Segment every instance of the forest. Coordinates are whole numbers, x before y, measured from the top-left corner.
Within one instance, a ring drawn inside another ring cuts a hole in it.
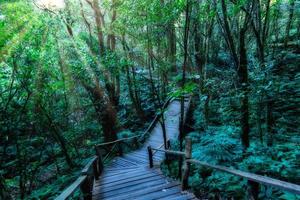
[[[300,0],[0,0],[0,200],[23,199],[54,199],[77,179],[85,165],[95,153],[95,145],[112,142],[127,137],[128,146],[120,152],[114,152],[111,145],[102,156],[106,158],[104,169],[114,158],[133,151],[130,146],[139,149],[147,139],[140,141],[129,139],[142,135],[156,115],[161,132],[162,149],[167,149],[166,132],[169,118],[165,104],[172,99],[178,99],[179,125],[179,136],[167,141],[174,151],[184,151],[187,137],[191,139],[191,157],[199,161],[268,177],[300,186]],[[295,200],[300,199],[300,190],[297,194],[274,187],[259,185],[254,196],[248,192],[249,184],[247,179],[203,166],[191,164],[188,176],[189,189],[198,199],[280,199]],[[182,159],[163,160],[158,167],[166,178],[180,181]],[[78,189],[70,199],[82,199],[82,193]],[[186,98],[190,98],[190,107],[186,115],[184,104]]]

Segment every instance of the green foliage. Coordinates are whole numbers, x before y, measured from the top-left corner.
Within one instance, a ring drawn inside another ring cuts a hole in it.
[[[240,158],[242,152],[242,148],[237,135],[238,131],[237,127],[226,126],[224,127],[209,127],[207,131],[203,133],[198,133],[196,132],[188,134],[190,135],[193,141],[193,157],[196,159],[205,161],[216,164],[219,163],[224,163],[228,164],[235,159]]]
[[[185,84],[184,87],[176,90],[174,90],[168,95],[175,98],[178,98],[185,95],[189,95],[193,93],[197,88],[197,85],[196,84],[192,82],[189,82]]]
[[[129,138],[134,136],[136,135],[132,132],[128,130],[125,130],[118,133],[118,139]]]
[[[2,2],[0,8],[0,12],[3,17],[0,21],[0,51],[2,55],[0,57],[1,62],[5,54],[10,54],[12,49],[20,42],[26,33],[35,22],[35,16],[33,15],[31,6],[25,1],[14,1],[12,2]]]
[[[221,1],[208,1],[195,2],[183,0],[156,1],[150,0],[100,0],[100,9],[103,15],[102,31],[105,49],[102,53],[99,47],[100,30],[95,27],[95,13],[86,1],[66,1],[66,8],[52,11],[39,9],[31,1],[13,0],[2,0],[0,6],[0,153],[0,185],[4,183],[4,190],[17,200],[23,194],[25,199],[51,199],[76,178],[87,157],[93,154],[93,146],[106,140],[103,131],[104,108],[109,107],[112,115],[116,112],[116,129],[123,130],[117,134],[117,138],[126,138],[141,134],[155,113],[160,114],[166,111],[157,109],[157,95],[162,102],[168,97],[180,97],[184,95],[193,95],[197,98],[194,103],[193,118],[186,126],[194,131],[188,134],[193,139],[193,157],[206,162],[223,165],[299,184],[299,159],[300,155],[299,118],[299,85],[300,81],[299,64],[299,3],[295,1],[271,1],[270,9],[267,5],[268,1],[259,1],[260,6],[255,5],[256,1],[237,0],[233,1],[225,0],[227,12],[223,13]],[[190,184],[197,193],[208,198],[247,198],[245,180],[205,168],[199,168],[192,165]],[[239,74],[234,66],[232,50],[239,54],[241,35],[239,31],[246,24],[247,69],[246,73],[248,81],[242,93],[239,87]],[[241,100],[248,97],[250,147],[242,152],[240,137],[243,109]],[[182,89],[183,43],[187,3],[190,3],[188,50],[188,61],[186,67],[186,80]],[[300,199],[293,195],[268,187],[261,187],[260,199]],[[172,162],[163,164],[163,170],[169,175],[175,177],[178,171],[178,162]],[[228,22],[234,46],[228,47],[229,38],[224,27],[226,13]],[[259,47],[258,40],[264,43],[264,62],[258,57]],[[113,37],[116,41],[116,48],[107,48]],[[175,42],[176,55],[171,55],[172,43],[172,38]],[[291,15],[290,11],[294,11],[290,29],[286,26]],[[172,147],[178,149],[179,141],[172,141]],[[176,69],[171,65],[170,56],[176,61]],[[144,117],[137,113],[137,106],[141,108]],[[111,99],[114,94],[119,97],[116,103]],[[250,15],[249,22],[242,24],[247,15]],[[127,144],[139,146],[132,139]],[[291,2],[296,2],[294,9],[290,9]],[[113,10],[118,14],[113,22]],[[249,8],[253,8],[248,14],[244,11]],[[74,198],[78,198],[82,194],[76,193]],[[287,47],[283,45],[289,39]]]

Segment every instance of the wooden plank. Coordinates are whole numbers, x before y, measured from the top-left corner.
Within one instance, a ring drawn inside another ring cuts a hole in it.
[[[67,188],[57,197],[56,196],[55,200],[64,200],[71,196],[85,180],[88,177],[85,175],[78,177],[75,182],[74,182]]]
[[[133,162],[122,157],[119,157],[119,159],[124,160],[122,161],[127,162],[133,165],[137,166],[139,165],[135,162]]]
[[[98,157],[97,156],[93,156],[88,162],[82,170],[81,173],[83,175],[87,175],[92,169],[94,161],[95,162],[96,162]]]
[[[107,188],[107,187],[114,186],[130,182],[139,180],[152,177],[156,177],[160,176],[162,178],[164,178],[159,175],[157,174],[148,173],[150,174],[145,174],[140,176],[127,178],[126,179],[118,180],[112,182],[101,184],[103,182],[99,182],[99,184],[97,185],[95,185],[95,189],[97,189],[97,187],[101,187],[103,186]]]
[[[124,158],[129,160],[133,162],[138,162],[136,163],[140,166],[146,165],[144,164],[148,163],[148,160],[141,160],[137,158],[134,158],[136,157],[129,155],[131,156],[125,156]]]
[[[117,190],[112,191],[103,193],[98,191],[94,194],[96,195],[98,194],[104,198],[109,198],[117,196],[117,195],[129,193],[135,191],[137,191],[143,189],[148,188],[159,185],[164,184],[165,184],[165,180],[161,179],[158,180],[149,182],[146,182],[138,184],[133,185],[129,187],[124,187]]]
[[[138,157],[143,159],[144,158],[147,156],[147,151],[143,152],[136,152],[128,154],[130,156]]]
[[[180,189],[176,187],[174,188],[165,189],[159,192],[152,193],[145,195],[144,195],[141,197],[134,198],[137,200],[151,200],[156,199],[154,200],[161,198],[166,197],[170,195],[177,194],[177,195],[181,195],[180,190]]]
[[[105,174],[105,176],[102,176],[101,180],[107,180],[108,182],[109,178],[111,180],[116,179],[120,179],[121,181],[121,179],[135,176],[139,176],[139,175],[147,173],[151,173],[156,174],[156,173],[148,169],[147,170],[145,169],[146,170],[140,169],[142,170],[136,170],[128,172],[124,171],[120,171],[120,173],[116,174]]]
[[[184,191],[186,192],[182,192],[181,195],[176,194],[168,196],[169,197],[160,198],[156,200],[186,200],[193,199],[197,199],[193,193],[188,192]]]
[[[147,183],[160,182],[165,182],[164,178],[163,178],[160,176],[155,176],[151,177],[145,178],[140,178],[136,180],[119,184],[117,181],[115,185],[106,187],[104,184],[103,187],[100,187],[99,193],[113,193],[116,191],[121,191],[123,190],[127,192],[127,188],[129,190],[135,187],[136,186],[142,185]]]
[[[113,160],[110,164],[110,166],[115,167],[126,167],[127,165],[123,163],[118,161],[119,160]]]
[[[145,154],[145,156],[134,154],[136,155],[131,155],[133,154],[129,155],[125,158],[130,157],[128,158],[133,158],[140,161],[148,161],[147,157],[148,158],[147,156],[146,158],[147,154]]]
[[[132,170],[137,170],[135,169],[142,167],[140,166],[130,166],[128,167],[120,167],[122,168],[115,167],[111,167],[106,169],[105,172],[117,172],[122,171],[126,172]]]
[[[162,175],[162,173],[160,172],[154,171],[156,170],[151,170],[147,167],[148,168],[139,168],[136,170],[128,172],[126,170],[124,171],[120,171],[117,173],[113,173],[115,172],[105,174],[105,176],[102,176],[101,180],[105,180],[106,181],[114,179],[118,179],[120,180],[124,178],[127,178],[139,176],[145,174],[155,174]]]
[[[159,198],[156,200],[188,200],[189,198],[189,196],[184,194],[179,194],[181,195],[175,194],[171,195],[170,195],[166,197]]]
[[[140,164],[144,164],[147,163],[147,160],[140,160],[131,155],[126,155],[122,158],[124,158],[133,162],[135,162],[140,165]]]
[[[122,194],[118,196],[114,196],[113,198],[109,198],[106,200],[113,200],[117,199],[120,200],[135,199],[137,197],[142,197],[147,194],[156,192],[160,192],[164,189],[168,189],[174,187],[178,187],[179,185],[178,183],[174,182],[173,183],[163,184],[148,188],[143,189],[129,193]]]
[[[109,183],[107,182],[111,182],[115,180],[119,180],[126,179],[132,177],[136,177],[140,176],[144,174],[158,174],[156,173],[151,171],[145,170],[141,171],[138,171],[134,173],[127,174],[121,173],[117,175],[107,176],[101,179],[100,179],[99,183],[100,181],[104,182],[102,181]]]
[[[238,170],[232,169],[225,167],[217,165],[212,165],[205,162],[200,161],[192,159],[188,160],[187,161],[191,163],[200,165],[208,167],[214,169],[229,173],[243,178],[269,186],[276,187],[280,189],[288,191],[292,193],[300,195],[300,185],[298,185],[275,179],[259,175],[251,173],[245,172]]]

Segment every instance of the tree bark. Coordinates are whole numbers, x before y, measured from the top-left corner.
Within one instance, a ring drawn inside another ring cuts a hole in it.
[[[90,93],[94,107],[96,111],[98,116],[98,120],[102,127],[105,139],[106,142],[116,140],[117,138],[117,133],[118,129],[117,124],[117,117],[116,112],[114,108],[108,99],[105,98],[104,93],[101,87],[97,86],[92,87],[88,85],[84,84],[83,83],[84,88]]]
[[[182,67],[182,71],[181,90],[183,91],[185,86],[186,72],[188,53],[188,46],[189,36],[190,18],[190,7],[189,0],[187,0],[185,11],[185,18],[184,37],[184,50],[183,48],[184,54],[184,58]],[[179,129],[180,151],[182,151],[183,147],[182,145],[184,133],[184,115],[185,111],[184,106],[185,100],[183,94],[180,99],[180,125]]]
[[[285,34],[284,47],[287,48],[287,43],[288,45],[290,35],[290,31],[292,24],[294,14],[295,4],[295,0],[291,0],[290,3],[289,16],[285,32]]]
[[[98,42],[100,54],[100,56],[103,56],[105,48],[104,45],[104,38],[102,29],[104,25],[102,22],[102,14],[100,10],[99,3],[99,1],[97,0],[93,0],[93,2],[92,3],[87,0],[88,2],[91,6],[94,11],[95,17],[96,26],[97,32]]]
[[[249,147],[249,134],[250,130],[249,123],[249,115],[248,94],[248,77],[247,56],[245,44],[245,35],[247,30],[246,25],[247,27],[247,22],[245,22],[244,26],[240,31],[240,36],[239,47],[240,51],[239,54],[239,65],[238,72],[239,82],[239,86],[241,89],[242,94],[243,92],[241,103],[241,117],[242,137],[242,143],[245,149]],[[247,20],[246,18],[245,21]]]
[[[169,62],[171,66],[171,71],[173,72],[177,72],[176,57],[176,32],[174,22],[171,22],[168,26],[168,50]]]

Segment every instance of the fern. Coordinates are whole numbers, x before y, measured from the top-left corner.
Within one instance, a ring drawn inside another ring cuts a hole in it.
[[[193,158],[215,164],[225,162],[229,164],[232,161],[240,157],[242,149],[239,140],[236,136],[237,130],[235,127],[227,126],[222,127],[209,127],[207,132],[201,133],[190,133],[189,135],[193,141]]]

